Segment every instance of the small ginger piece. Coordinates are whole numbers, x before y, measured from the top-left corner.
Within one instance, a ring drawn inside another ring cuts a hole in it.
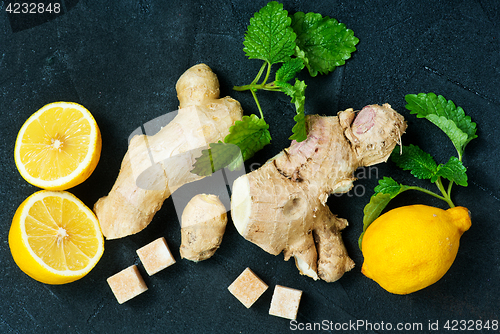
[[[148,290],[147,286],[142,278],[136,265],[133,265],[127,268],[108,278],[107,281],[119,304],[121,304],[127,301]]]
[[[280,153],[258,169],[235,180],[233,184],[231,202],[231,216],[236,229],[246,239],[256,244],[269,253],[277,255],[284,251],[285,261],[293,256],[300,273],[316,279],[320,278],[328,282],[336,281],[347,271],[353,268],[354,263],[348,255],[341,237],[341,232],[348,224],[347,220],[336,217],[326,204],[329,194],[350,191],[355,180],[354,172],[358,167],[367,166],[386,161],[407,127],[403,118],[387,104],[366,106],[356,115],[352,108],[341,112],[336,117],[307,116],[307,124],[309,131],[307,139],[300,143],[293,141],[290,147]]]
[[[181,221],[181,240],[180,253],[182,258],[197,262],[210,258],[220,246],[227,222],[227,218],[226,209],[224,205],[216,195],[198,194],[191,199],[186,206],[182,214]]]
[[[302,295],[302,291],[296,289],[285,287],[280,285],[276,285],[271,301],[271,305],[268,314],[292,320],[295,320],[297,315],[300,302]]]
[[[176,87],[179,103],[178,115],[153,136],[137,135],[133,137],[123,160],[117,180],[108,195],[99,199],[94,206],[94,210],[99,220],[104,236],[108,239],[120,238],[139,232],[149,224],[166,199],[177,189],[187,183],[203,178],[191,172],[195,160],[209,143],[215,143],[223,140],[236,120],[241,120],[243,111],[239,102],[229,97],[219,98],[219,83],[217,77],[207,65],[199,64],[190,68],[179,78]]]
[[[136,250],[137,253],[145,269],[149,276],[153,275],[162,270],[170,266],[176,262],[171,253],[164,237],[161,237]]]
[[[228,289],[246,308],[250,308],[257,300],[267,289],[268,285],[261,280],[250,268],[246,268],[236,279],[228,288]]]

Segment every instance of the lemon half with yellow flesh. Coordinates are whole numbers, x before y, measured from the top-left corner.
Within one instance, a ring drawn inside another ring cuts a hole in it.
[[[21,128],[17,136],[14,155],[17,168],[24,179],[28,182],[40,188],[51,190],[65,190],[75,186],[86,180],[94,170],[99,160],[102,145],[100,132],[94,117],[86,108],[79,104],[71,102],[55,102],[46,105],[30,116]]]
[[[69,192],[41,190],[28,197],[18,208],[13,219],[8,238],[12,255],[17,265],[28,275],[38,281],[49,284],[62,284],[72,282],[85,276],[98,262],[104,252],[104,239],[97,219],[93,212],[81,201]]]

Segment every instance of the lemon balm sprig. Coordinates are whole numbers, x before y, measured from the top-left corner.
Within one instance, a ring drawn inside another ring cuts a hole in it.
[[[304,114],[305,94],[306,83],[294,77],[306,67],[313,78],[318,74],[326,74],[334,70],[338,66],[343,65],[352,52],[356,50],[355,46],[359,41],[350,30],[333,18],[325,17],[317,13],[308,13],[298,12],[290,16],[281,3],[272,0],[250,19],[250,24],[245,35],[244,48],[245,53],[249,59],[258,59],[264,61],[254,80],[249,85],[236,86],[232,89],[239,91],[251,91],[262,119],[265,117],[257,96],[257,90],[281,92],[292,98],[291,102],[295,104],[296,112],[294,119],[297,123],[292,130],[291,140],[304,141],[307,136],[307,132]],[[271,79],[272,65],[283,63],[276,72],[273,82],[267,82]],[[295,78],[295,84],[289,83]],[[264,73],[264,79],[260,81]]]
[[[432,93],[421,93],[417,95],[413,94],[406,95],[405,99],[407,103],[406,108],[418,118],[425,118],[437,126],[449,137],[457,151],[458,157],[452,156],[445,164],[437,164],[433,157],[415,145],[403,146],[394,150],[390,157],[398,167],[408,171],[417,178],[430,180],[438,188],[439,193],[417,186],[410,186],[399,183],[390,177],[384,177],[375,188],[375,192],[370,201],[364,208],[363,231],[359,239],[360,249],[363,235],[370,224],[377,218],[392,199],[403,192],[410,190],[420,191],[445,201],[451,208],[456,207],[451,198],[451,192],[454,184],[466,187],[468,180],[465,167],[462,162],[464,150],[467,144],[476,137],[476,125],[461,107],[457,107],[451,100],[446,100],[443,96]]]
[[[316,13],[297,12],[291,16],[277,1],[271,1],[251,17],[245,36],[243,50],[248,58],[263,61],[258,73],[250,84],[232,87],[237,91],[248,91],[252,94],[258,110],[258,115],[244,116],[241,121],[237,121],[224,141],[210,145],[210,149],[203,151],[202,156],[198,159],[192,172],[201,175],[209,175],[215,171],[217,166],[226,164],[214,161],[215,157],[220,157],[224,161],[231,161],[228,168],[233,169],[241,165],[241,162],[250,158],[258,151],[271,142],[271,136],[268,123],[264,119],[265,112],[258,98],[258,91],[281,92],[290,97],[296,112],[293,118],[295,122],[289,140],[304,141],[307,137],[305,110],[305,92],[307,85],[296,77],[305,67],[313,78],[319,74],[326,74],[345,63],[356,49],[355,45],[359,42],[352,31],[335,19]],[[241,155],[235,153],[234,145],[241,150]]]

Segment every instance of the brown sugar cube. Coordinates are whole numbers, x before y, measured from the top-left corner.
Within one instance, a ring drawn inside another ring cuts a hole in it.
[[[278,285],[276,285],[272,298],[270,307],[269,314],[272,315],[289,319],[295,320],[297,315],[298,309],[302,294],[301,290],[290,288]]]
[[[171,253],[165,240],[165,238],[161,237],[150,243],[144,246],[136,251],[140,259],[143,264],[145,269],[149,276],[150,276],[168,267],[176,262]]]
[[[257,299],[267,290],[268,286],[247,267],[236,279],[228,288],[228,289],[245,307],[250,308]]]
[[[135,264],[127,268],[108,278],[107,281],[113,292],[119,304],[121,304],[131,299],[140,294],[148,289],[140,274]]]

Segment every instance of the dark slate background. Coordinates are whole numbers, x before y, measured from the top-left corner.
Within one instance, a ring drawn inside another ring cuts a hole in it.
[[[326,321],[342,325],[364,320],[373,324],[422,323],[425,332],[429,323],[438,321],[442,333],[446,320],[499,321],[500,241],[500,183],[498,179],[500,95],[500,3],[495,0],[438,1],[420,0],[392,1],[285,1],[285,8],[290,11],[314,11],[336,18],[352,29],[360,40],[352,59],[329,75],[315,78],[303,77],[308,83],[306,112],[331,115],[350,107],[357,109],[372,103],[389,103],[406,117],[410,127],[402,141],[419,145],[435,156],[437,162],[446,162],[455,151],[451,144],[436,127],[412,116],[404,107],[404,94],[432,91],[454,101],[478,124],[478,137],[467,146],[464,162],[468,168],[469,187],[454,187],[454,201],[471,209],[473,225],[464,235],[456,261],[447,274],[437,283],[421,291],[405,296],[391,295],[360,273],[363,259],[356,242],[362,229],[362,211],[379,179],[389,174],[402,183],[423,185],[433,190],[433,185],[419,182],[389,162],[359,177],[357,195],[332,196],[328,203],[334,212],[351,221],[343,235],[349,253],[357,266],[337,282],[327,283],[300,276],[292,260],[284,263],[282,255],[271,256],[241,237],[229,222],[222,245],[212,259],[196,264],[179,258],[180,232],[172,201],[167,200],[148,228],[136,235],[106,242],[103,258],[91,273],[77,282],[60,286],[45,285],[32,280],[17,268],[10,254],[7,238],[11,220],[18,205],[37,189],[24,181],[15,168],[13,152],[17,132],[27,118],[45,104],[61,100],[81,103],[93,113],[102,131],[103,147],[102,156],[96,170],[86,182],[70,190],[90,207],[111,189],[127,146],[128,135],[143,123],[176,109],[175,81],[188,67],[201,62],[208,64],[219,76],[222,93],[239,99],[247,114],[258,112],[250,94],[231,91],[232,86],[250,83],[260,66],[260,60],[247,60],[242,49],[243,36],[250,17],[268,1],[163,1],[145,0],[113,2],[112,1],[63,1],[61,15],[9,14],[5,11],[7,3],[0,0],[0,165],[1,218],[0,223],[0,333],[218,333],[286,333],[292,330],[288,320],[267,315],[274,286],[278,284],[304,290],[297,320],[301,324]],[[250,162],[262,163],[288,145],[293,112],[289,99],[279,94],[261,93],[260,98],[273,134],[273,143]],[[132,264],[137,264],[149,288],[147,292],[122,305],[118,305],[105,279]],[[177,261],[175,265],[151,277],[147,276],[135,252],[140,247],[161,236],[165,237]],[[271,287],[252,307],[248,310],[227,291],[227,287],[248,266]],[[391,206],[422,203],[446,208],[446,204],[425,195],[404,193]],[[361,326],[357,332],[371,332]]]

